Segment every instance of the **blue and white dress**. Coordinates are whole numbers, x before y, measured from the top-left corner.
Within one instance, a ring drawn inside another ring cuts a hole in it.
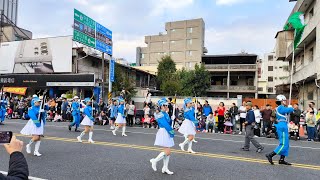
[[[121,104],[119,105],[117,111],[118,109],[118,113],[115,123],[118,124],[126,124],[126,118],[125,120],[124,110],[125,112],[124,104]]]
[[[83,112],[85,115],[84,119],[82,120],[81,125],[88,126],[93,126],[94,124],[94,117],[92,115],[92,107],[91,105],[87,105],[84,110]]]
[[[172,147],[174,146],[174,142],[173,138],[175,133],[171,126],[169,124],[171,120],[167,112],[160,112],[157,116],[157,120],[159,127],[159,129],[156,135],[155,143],[154,144],[155,146],[168,147]]]
[[[39,106],[32,106],[32,108],[28,110],[28,114],[30,118],[30,119],[21,131],[20,133],[24,135],[43,135],[44,129],[45,119],[41,118],[40,122],[38,119],[40,108]]]
[[[195,135],[196,133],[196,129],[194,128],[198,125],[198,121],[195,117],[195,110],[192,106],[192,108],[186,108],[184,112],[184,118],[185,118],[180,128],[179,127],[179,132],[184,135]]]

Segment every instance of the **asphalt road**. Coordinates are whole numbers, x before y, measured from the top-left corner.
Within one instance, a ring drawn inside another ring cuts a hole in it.
[[[170,176],[161,174],[162,162],[158,162],[158,172],[154,172],[151,168],[149,160],[157,156],[161,149],[153,146],[156,130],[157,129],[127,128],[127,133],[128,137],[121,137],[120,131],[117,136],[113,136],[108,126],[95,126],[93,137],[95,144],[81,143],[76,143],[76,137],[81,133],[71,132],[67,131],[67,123],[47,123],[45,130],[45,137],[42,141],[40,151],[44,156],[38,157],[25,154],[27,159],[30,171],[30,176],[46,179],[72,180],[75,179],[110,179],[114,180],[169,179],[185,180],[186,179],[212,179],[216,180],[223,179],[225,180],[232,179],[240,180],[245,179],[267,180],[298,179],[315,180],[320,178],[320,143],[301,141],[291,141],[291,149],[288,161],[293,163],[293,166],[270,165],[266,160],[264,154],[272,151],[278,143],[276,139],[256,138],[265,148],[262,154],[255,153],[255,148],[251,146],[251,151],[247,152],[239,151],[243,144],[244,136],[238,135],[205,134],[201,133],[196,135],[197,143],[194,144],[193,149],[198,153],[194,155],[185,153],[179,150],[178,144],[184,139],[178,132],[175,138],[175,145],[168,168],[176,174]],[[0,131],[10,130],[17,134],[18,138],[27,143],[30,138],[19,135],[19,133],[27,121],[17,120],[7,120],[5,126],[0,126]],[[4,148],[0,147],[0,171],[7,171],[9,158]],[[82,139],[87,140],[87,135]],[[279,159],[276,156],[275,161]]]

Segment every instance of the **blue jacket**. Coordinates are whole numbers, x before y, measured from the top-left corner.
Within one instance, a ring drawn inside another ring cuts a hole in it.
[[[191,121],[196,125],[194,126],[198,126],[198,121],[195,117],[195,108],[186,108],[184,112],[184,118],[189,120]]]
[[[92,115],[92,106],[91,105],[87,105],[85,108],[83,113],[92,121],[94,122],[94,117]]]
[[[209,117],[209,113],[212,112],[212,109],[210,105],[206,105],[208,106],[204,105],[203,108],[203,112],[207,118],[208,115]]]
[[[6,113],[6,103],[4,102],[0,102],[0,117],[4,117]]]
[[[40,127],[41,126],[41,122],[38,120],[39,110],[40,110],[39,106],[32,106],[28,111],[28,115],[33,122],[37,127]]]
[[[171,126],[170,127],[170,122],[171,120],[168,114],[169,113],[164,112],[160,112],[158,116],[156,117],[158,117],[157,121],[159,126],[159,128],[165,128],[168,133],[172,139],[174,137],[175,133]]]
[[[288,121],[287,116],[289,114],[293,112],[294,110],[294,108],[290,107],[286,107],[282,105],[281,105],[277,107],[276,112],[276,117],[278,121]]]
[[[121,104],[119,105],[117,111],[118,109],[118,113],[119,113],[124,117],[125,117],[124,110],[125,112],[124,104]]]
[[[251,125],[254,121],[255,123],[255,115],[253,110],[251,108],[247,113],[246,118],[246,122],[249,124],[247,125]]]
[[[113,105],[111,105],[110,112],[110,118],[115,118],[116,117],[118,112],[117,113],[118,109],[117,111],[117,106]]]
[[[72,107],[72,115],[74,116],[80,114],[80,106],[79,102],[72,102],[71,109]]]

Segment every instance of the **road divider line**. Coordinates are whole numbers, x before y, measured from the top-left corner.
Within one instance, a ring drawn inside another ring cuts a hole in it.
[[[243,157],[226,155],[209,153],[201,152],[195,153],[197,154],[192,154],[175,149],[171,149],[171,153],[190,155],[202,157],[206,157],[219,159],[223,159],[235,161],[249,162],[254,163],[265,164],[269,164],[269,162],[265,160],[261,159],[258,159]],[[157,151],[162,151],[163,149],[161,148],[148,146],[144,146],[131,144],[123,144],[119,143],[107,142],[96,141],[93,145],[98,145],[116,147],[128,148],[144,150]],[[304,164],[298,164],[293,163],[292,167],[316,170],[320,171],[320,166]],[[77,140],[68,138],[50,137],[46,136],[44,139],[49,140],[78,143],[77,142]],[[22,134],[17,134],[16,136],[24,137],[28,137],[30,136],[20,135]],[[89,144],[88,142],[84,142],[81,144]]]

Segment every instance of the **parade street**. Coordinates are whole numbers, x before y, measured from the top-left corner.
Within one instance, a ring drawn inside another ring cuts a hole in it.
[[[320,173],[320,164],[319,160],[320,148],[319,143],[302,141],[291,141],[291,147],[290,156],[286,159],[294,164],[291,166],[281,166],[277,164],[273,166],[267,162],[264,155],[274,149],[278,142],[274,139],[257,138],[265,148],[261,154],[256,153],[254,148],[251,147],[251,151],[247,152],[239,151],[243,144],[244,137],[241,135],[231,135],[209,134],[201,133],[196,136],[198,143],[194,143],[194,150],[198,154],[188,154],[181,151],[177,145],[183,141],[183,137],[177,132],[175,142],[176,146],[172,150],[171,161],[169,167],[175,174],[170,176],[161,174],[162,162],[158,163],[158,172],[154,172],[151,167],[149,160],[158,154],[161,149],[153,146],[155,137],[156,129],[144,129],[139,127],[129,128],[127,133],[128,137],[122,137],[120,133],[115,136],[113,136],[108,126],[95,126],[94,136],[95,144],[88,144],[86,141],[88,137],[84,136],[83,140],[85,140],[83,144],[77,142],[76,137],[79,133],[68,131],[66,123],[47,123],[45,130],[45,137],[42,141],[42,145],[40,151],[43,155],[39,157],[28,155],[24,152],[29,166],[30,176],[42,179],[64,179],[68,180],[77,179],[165,179],[238,179],[270,179],[274,180],[281,179],[319,179]],[[22,140],[26,143],[30,138],[18,134],[27,121],[20,120],[7,120],[5,126],[1,126],[1,130],[7,130],[15,132],[18,139]],[[7,172],[9,157],[2,146],[0,149],[0,157],[1,161],[0,168],[0,172]],[[274,160],[275,162],[279,159],[275,156]]]

